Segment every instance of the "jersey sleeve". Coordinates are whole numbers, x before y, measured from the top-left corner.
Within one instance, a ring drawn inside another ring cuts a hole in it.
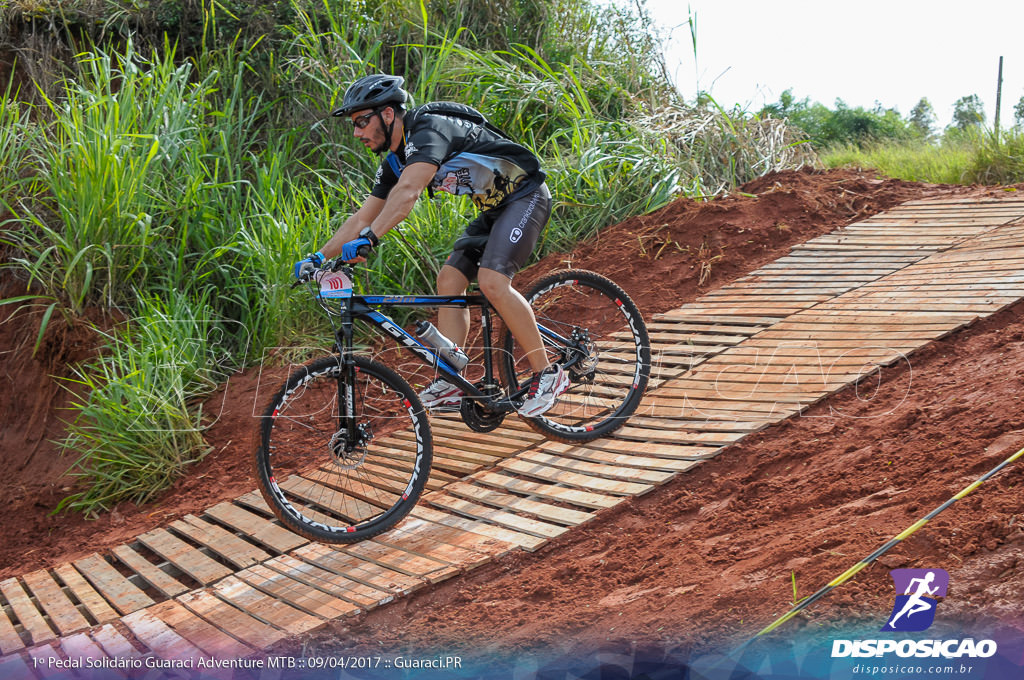
[[[382,199],[386,199],[393,187],[397,184],[398,176],[391,167],[386,158],[381,163],[376,173],[373,186],[370,192],[372,196]]]

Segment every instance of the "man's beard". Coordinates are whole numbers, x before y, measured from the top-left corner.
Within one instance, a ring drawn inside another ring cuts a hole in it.
[[[390,146],[387,138],[384,138],[380,144],[376,146],[372,147],[372,152],[376,154],[384,153],[388,151]]]

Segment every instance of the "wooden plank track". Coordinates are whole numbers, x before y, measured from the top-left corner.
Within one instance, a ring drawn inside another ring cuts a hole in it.
[[[513,550],[535,550],[623,501],[648,492],[720,453],[750,434],[800,412],[841,388],[895,363],[929,343],[1024,297],[1024,198],[948,197],[910,202],[794,247],[788,254],[691,303],[648,319],[652,343],[652,381],[634,417],[613,435],[583,445],[548,440],[514,416],[489,433],[470,432],[456,415],[432,415],[435,461],[426,492],[411,514],[390,531],[362,543],[334,547],[308,542],[282,527],[257,491],[173,521],[111,551],[0,582],[0,672],[18,673],[36,660],[63,655],[158,655],[169,659],[198,654],[227,658],[258,653],[284,638],[377,606],[485,564]],[[382,455],[366,466],[379,481],[345,486],[345,497],[329,508],[319,503],[332,483],[315,467],[282,481],[315,512],[357,517],[402,490],[402,470],[411,460],[415,440],[401,429],[374,440]],[[595,388],[595,403],[602,406],[611,389],[631,377],[616,364]],[[615,335],[602,348],[620,356]],[[569,394],[561,405],[571,409],[581,397]]]
[[[31,644],[38,644],[56,638],[55,634],[45,620],[42,613],[36,606],[16,578],[10,578],[0,582],[0,591],[20,623],[22,628],[29,637]]]
[[[99,593],[101,593],[108,603],[122,615],[127,614],[154,604],[154,600],[114,568],[99,554],[94,553],[74,562],[75,567],[89,580]]]
[[[39,570],[22,576],[24,582],[49,617],[50,621],[56,626],[60,634],[64,635],[90,627],[89,623],[46,570]]]

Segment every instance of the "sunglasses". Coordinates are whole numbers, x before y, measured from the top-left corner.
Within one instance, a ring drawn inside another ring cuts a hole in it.
[[[373,117],[377,115],[380,111],[378,108],[368,113],[352,119],[353,126],[358,129],[363,129],[369,125]]]

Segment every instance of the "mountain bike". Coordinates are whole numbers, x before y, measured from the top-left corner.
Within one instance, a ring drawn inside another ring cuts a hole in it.
[[[277,392],[259,422],[259,444],[255,457],[257,483],[268,505],[287,528],[307,538],[326,543],[353,543],[385,532],[411,511],[424,489],[432,464],[432,438],[429,418],[411,384],[389,366],[355,350],[354,322],[363,322],[402,348],[422,364],[463,391],[459,413],[466,426],[477,432],[491,432],[521,405],[528,393],[530,368],[513,336],[505,329],[493,343],[495,310],[483,295],[353,295],[353,267],[334,259],[293,284],[306,287],[333,324],[334,353],[298,368]],[[638,308],[619,286],[599,274],[582,270],[565,270],[543,277],[524,295],[535,313],[550,363],[559,363],[570,377],[570,386],[550,411],[524,422],[537,431],[560,442],[579,443],[605,436],[622,426],[639,405],[648,381],[652,361],[648,332]],[[472,372],[458,369],[443,351],[420,340],[379,310],[383,307],[445,307],[479,309],[481,337]],[[385,435],[399,432],[413,444],[410,451],[386,444]]]

